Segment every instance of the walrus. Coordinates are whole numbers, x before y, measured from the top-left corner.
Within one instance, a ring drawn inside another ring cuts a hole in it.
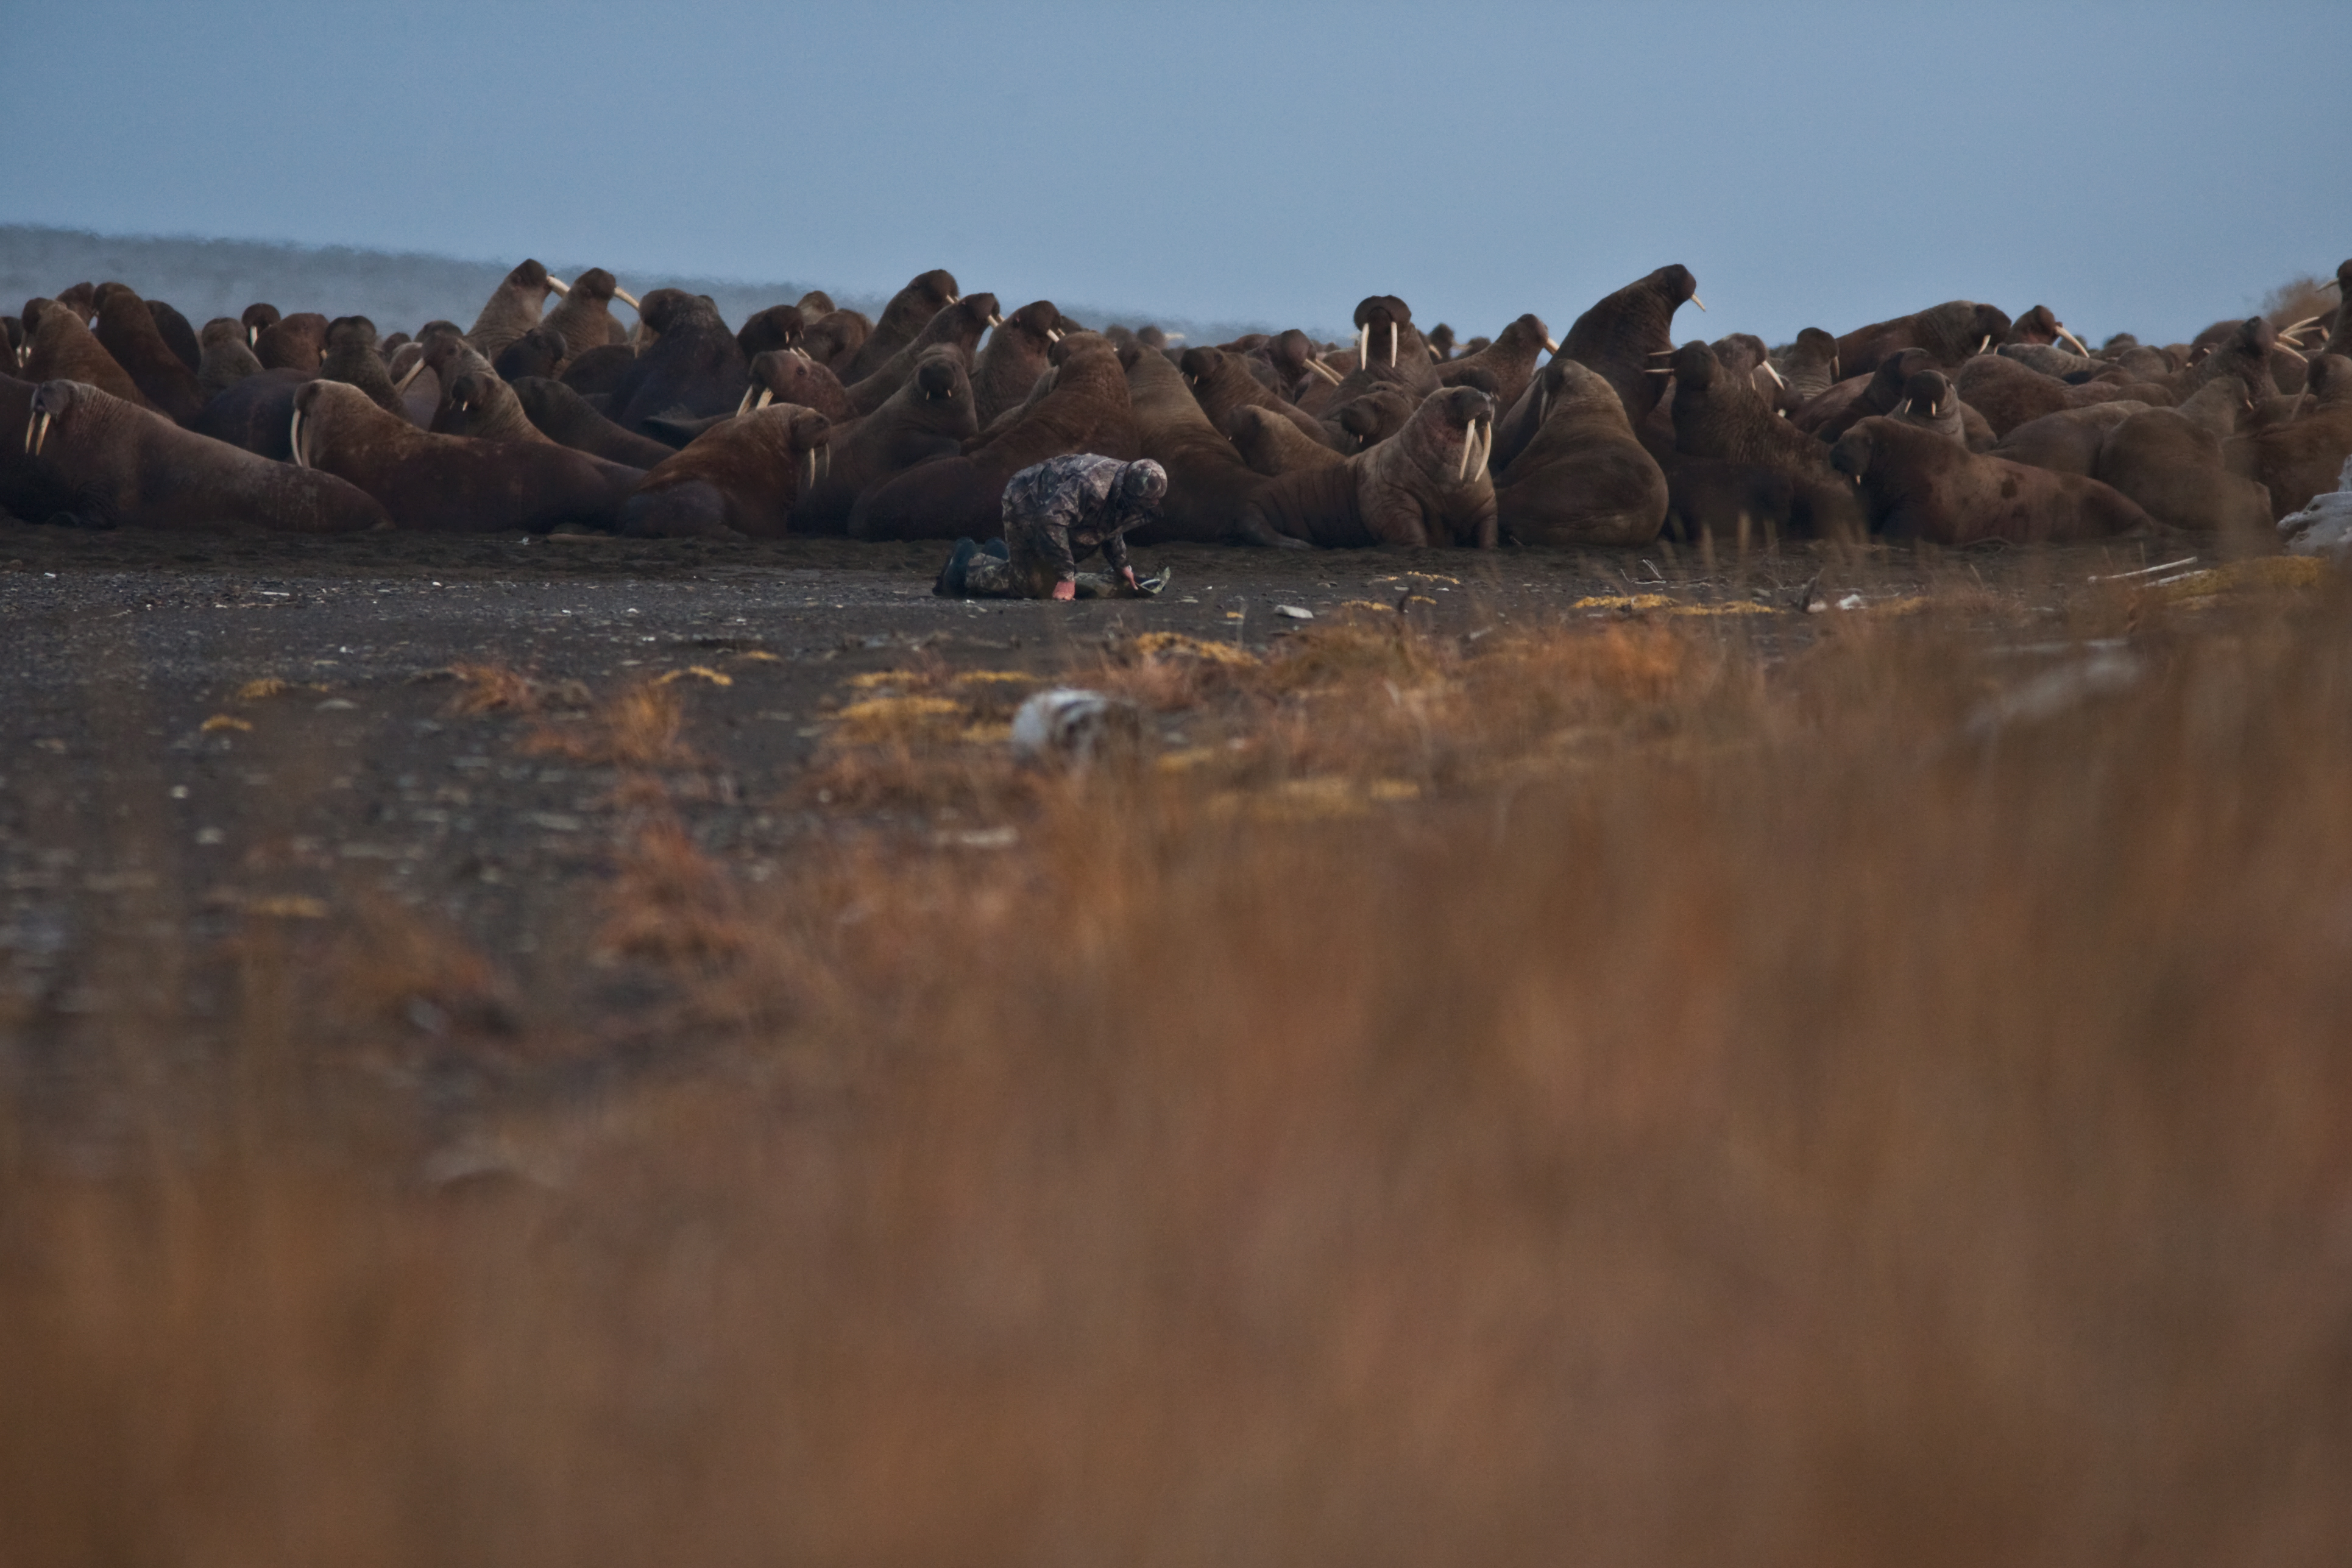
[[[1710,345],[1694,340],[1676,350],[1672,366],[1675,384],[1672,414],[1677,455],[1768,468],[1789,478],[1797,497],[1790,521],[1796,532],[1826,538],[1859,539],[1865,522],[1846,484],[1830,468],[1822,444],[1773,413],[1759,393],[1744,379],[1724,374]]]
[[[322,362],[329,319],[320,313],[305,311],[284,316],[261,329],[254,343],[255,353],[265,369],[290,369],[316,371]]]
[[[928,350],[913,374],[878,410],[832,429],[824,470],[794,515],[795,531],[843,532],[860,496],[869,488],[929,459],[961,456],[965,440],[979,434],[965,354],[952,344],[940,344]]]
[[[1230,410],[1225,429],[1248,466],[1255,472],[1271,477],[1297,469],[1337,466],[1347,459],[1319,438],[1308,436],[1294,421],[1269,408],[1243,403]]]
[[[334,319],[328,327],[325,355],[318,371],[322,378],[354,385],[378,406],[406,420],[410,416],[377,349],[377,329],[373,320],[361,315]]]
[[[737,342],[747,362],[764,352],[798,347],[805,332],[806,321],[798,305],[782,304],[768,307],[750,316],[737,331]]]
[[[835,372],[837,380],[853,363],[873,330],[873,323],[860,311],[835,308],[808,321],[800,346],[816,361]]]
[[[493,371],[504,380],[512,381],[525,376],[557,377],[573,356],[570,341],[559,329],[544,322],[507,344],[491,361]]]
[[[1959,394],[1985,418],[1998,440],[2029,421],[2065,409],[2117,400],[2127,395],[2121,384],[2099,381],[2074,386],[2042,374],[2016,361],[1997,355],[1983,355],[1969,360],[1952,377]]]
[[[782,538],[790,535],[793,509],[814,488],[832,423],[822,413],[788,404],[775,404],[731,418],[704,434],[645,476],[621,508],[621,532],[631,537]]]
[[[862,379],[845,384],[851,407],[860,414],[872,412],[898,390],[922,357],[940,345],[950,344],[962,351],[970,364],[976,354],[982,336],[999,318],[995,296],[982,292],[963,298],[932,315],[908,344],[889,357]]]
[[[208,321],[200,337],[202,353],[198,371],[198,387],[207,404],[221,392],[263,369],[247,342],[243,324],[226,317]]]
[[[1036,300],[1003,316],[982,347],[972,378],[977,410],[983,428],[1006,411],[1025,402],[1039,378],[1050,369],[1050,349],[1060,337],[1060,311],[1048,300]]]
[[[2314,497],[2334,490],[2347,457],[2352,457],[2352,358],[2326,353],[2311,363],[2306,389],[2309,405],[2305,413],[2290,423],[2242,435],[2225,443],[2225,456],[2232,472],[2264,486],[2269,491],[2274,519],[2305,508]]]
[[[1973,454],[1937,434],[1883,416],[1871,416],[1846,433],[1832,450],[1832,463],[1839,472],[1856,476],[1873,527],[1893,538],[1920,539],[1952,548],[1994,539],[2015,543],[2059,542],[2107,537],[2156,527],[2141,507],[2098,481]]]
[[[1213,542],[1231,538],[1244,502],[1268,481],[1247,466],[1231,441],[1206,417],[1177,367],[1158,352],[1130,342],[1115,350],[1125,373],[1141,450],[1139,455],[1157,461],[1168,475],[1169,487],[1157,517],[1129,535],[1131,543]]]
[[[1989,423],[1959,397],[1948,378],[1940,371],[1922,370],[1910,376],[1905,384],[1902,400],[1889,416],[1919,427],[1935,430],[1979,453],[1990,451],[1996,443]]]
[[[1449,362],[1454,357],[1457,340],[1455,332],[1448,324],[1441,322],[1423,336],[1434,360],[1441,365]]]
[[[796,303],[805,321],[813,322],[832,312],[837,308],[830,295],[822,290],[809,290]]]
[[[24,447],[72,497],[68,511],[97,526],[171,529],[252,525],[277,531],[325,534],[390,527],[384,508],[341,479],[273,462],[182,428],[164,417],[82,383],[53,380],[38,386],[31,399]]]
[[[550,275],[546,267],[535,259],[528,259],[512,269],[488,297],[466,337],[486,361],[491,361],[512,341],[541,323],[544,300],[549,293],[567,294],[569,286]]]
[[[1562,340],[1559,355],[1572,359],[1601,374],[1616,389],[1637,432],[1664,394],[1660,378],[1646,373],[1674,353],[1672,324],[1675,313],[1685,300],[1705,308],[1696,297],[1695,277],[1681,265],[1668,265],[1607,296],[1580,315]]]
[[[1231,430],[1231,413],[1240,406],[1258,406],[1293,423],[1301,434],[1329,446],[1329,436],[1320,421],[1269,390],[1244,368],[1244,355],[1206,346],[1185,350],[1179,360],[1179,370],[1208,421],[1216,428]]]
[[[2134,501],[2161,523],[2195,534],[2231,536],[2243,541],[2273,538],[2274,517],[2270,492],[2257,482],[2229,471],[2222,444],[2236,433],[2238,417],[2247,402],[2242,386],[2230,376],[2219,377],[2177,408],[2147,410],[2120,422],[2104,440],[2093,476]]]
[[[649,471],[674,455],[675,449],[661,442],[625,430],[590,405],[582,395],[562,382],[547,378],[526,377],[511,383],[516,400],[531,425],[556,443],[602,459]]]
[[[609,530],[624,497],[639,478],[633,469],[623,483],[613,477],[614,466],[553,444],[483,442],[419,431],[403,418],[379,408],[355,387],[320,379],[303,385],[296,393],[289,436],[297,465],[347,479],[375,498],[398,527],[423,531],[476,533],[514,530],[542,532],[563,524]]]
[[[248,348],[257,345],[260,333],[282,319],[282,313],[275,305],[265,302],[255,302],[247,306],[238,318],[245,329]]]
[[[2108,433],[2126,419],[2153,405],[2135,400],[2120,400],[2062,410],[2020,424],[1995,444],[1989,455],[2053,471],[2095,477],[2099,451]]]
[[[55,298],[58,304],[71,311],[80,319],[85,327],[93,326],[96,314],[95,296],[97,285],[84,280],[60,291]]]
[[[1801,531],[1796,521],[1799,507],[1797,488],[1785,475],[1760,466],[1683,456],[1675,458],[1667,473],[1667,504],[1663,532],[1679,543],[1703,544],[1717,538],[1743,551],[1752,543],[1769,549]]]
[[[1547,350],[1556,353],[1560,350],[1540,317],[1526,312],[1503,329],[1486,348],[1476,353],[1438,361],[1435,371],[1439,385],[1462,385],[1473,373],[1483,371],[1492,376],[1495,382],[1492,392],[1498,408],[1507,409],[1515,404],[1533,378],[1541,355]]]
[[[193,432],[273,461],[290,463],[294,458],[289,437],[295,395],[302,386],[319,379],[317,372],[280,368],[258,371],[235,383],[209,401],[202,413],[186,427]]]
[[[775,401],[814,409],[837,423],[858,416],[835,373],[801,349],[766,350],[751,361],[751,383],[747,388],[745,408],[764,406]]]
[[[935,314],[956,302],[961,294],[953,275],[943,269],[933,269],[915,277],[890,299],[877,322],[853,354],[847,366],[832,366],[846,386],[866,378],[913,340]]]
[[[1793,405],[1779,371],[1770,361],[1769,350],[1760,338],[1751,333],[1733,332],[1717,340],[1711,344],[1722,371],[1743,378],[1776,412]]]
[[[2112,368],[2106,364],[2053,343],[2029,342],[2014,342],[2000,346],[1996,351],[2000,356],[2026,365],[2042,374],[2062,380],[2076,377],[2088,379]]]
[[[29,441],[18,439],[13,433],[30,430],[37,385],[0,372],[0,515],[37,523],[52,520],[73,523],[74,492],[54,468],[32,455]]]
[[[1430,394],[1398,435],[1331,467],[1303,468],[1263,482],[1243,504],[1234,534],[1246,542],[1274,546],[1294,539],[1328,548],[1421,548],[1454,544],[1492,549],[1497,541],[1496,497],[1486,455],[1493,435],[1494,400],[1482,391],[1458,386]]]
[[[985,439],[967,440],[964,454],[920,463],[864,493],[851,514],[848,531],[857,538],[995,538],[1001,534],[1003,493],[1014,474],[1052,457],[1089,453],[1129,463],[1140,455],[1140,440],[1129,394],[1128,381],[1116,351],[1099,340],[1050,370],[1051,383],[1009,427]]]
[[[1664,472],[1634,435],[1616,391],[1598,373],[1572,361],[1563,361],[1559,386],[1550,397],[1541,428],[1494,486],[1499,537],[1524,545],[1642,546],[1655,538],[1665,516],[1669,490]]]
[[[1805,328],[1776,361],[1779,371],[1799,406],[1825,392],[1841,379],[1835,338],[1820,328]]]
[[[1424,339],[1412,322],[1410,306],[1395,296],[1374,296],[1360,300],[1352,316],[1358,330],[1358,365],[1384,364],[1418,396],[1435,390],[1440,383],[1435,361]]]
[[[152,406],[135,381],[90,331],[77,310],[49,299],[37,298],[26,301],[24,317],[30,336],[22,378],[37,385],[55,379],[87,384],[141,407]]]
[[[1295,406],[1318,420],[1327,419],[1339,405],[1384,386],[1405,392],[1416,406],[1424,390],[1412,388],[1400,371],[1377,358],[1368,364],[1352,365],[1343,372],[1337,371],[1327,361],[1317,361],[1325,367],[1317,376],[1301,382],[1296,390]],[[1346,358],[1355,358],[1351,350]]]
[[[607,345],[581,351],[572,351],[567,342],[567,350],[572,353],[557,378],[583,396],[598,395],[610,397],[634,372],[638,356],[636,349],[627,344]]]
[[[1912,376],[1934,364],[1927,351],[1912,347],[1888,354],[1867,377],[1841,382],[1791,413],[1791,423],[1825,443],[1832,443],[1860,418],[1892,413],[1903,400],[1904,390]]]
[[[709,298],[665,287],[645,296],[639,319],[657,334],[655,341],[639,354],[610,394],[609,415],[626,429],[651,435],[646,421],[658,414],[695,418],[732,412],[739,405],[749,381],[748,367],[734,336]]]
[[[497,375],[474,370],[456,379],[431,427],[432,433],[487,441],[561,444],[538,428],[529,418],[511,385]],[[640,473],[646,470],[647,465],[635,465]]]
[[[191,374],[197,374],[201,365],[201,346],[194,329],[185,316],[166,301],[148,298],[144,302],[161,339]]]
[[[572,354],[576,355],[596,348],[627,342],[628,330],[610,315],[609,303],[616,298],[636,312],[640,302],[619,285],[614,275],[603,267],[590,267],[576,276],[554,309],[546,313],[540,325],[559,333]],[[494,353],[488,356],[495,362],[499,357]]]
[[[1343,455],[1351,455],[1370,448],[1399,433],[1412,417],[1422,400],[1402,385],[1375,386],[1327,410],[1319,423],[1328,444]]]
[[[2007,339],[2014,323],[1996,307],[1968,300],[1952,300],[1916,313],[1867,326],[1842,335],[1837,341],[1838,357],[1847,366],[1877,365],[1888,355],[1908,347],[1926,350],[1933,367],[1950,371]]]
[[[2082,357],[2088,358],[2090,350],[2045,306],[2038,304],[2014,319],[2002,340],[2004,346],[2054,345],[2063,341]]]

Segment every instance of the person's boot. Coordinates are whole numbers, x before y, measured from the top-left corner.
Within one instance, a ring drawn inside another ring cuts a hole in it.
[[[967,537],[957,540],[950,557],[935,581],[932,593],[940,597],[966,597],[967,569],[973,557],[981,552],[980,548],[973,539]]]

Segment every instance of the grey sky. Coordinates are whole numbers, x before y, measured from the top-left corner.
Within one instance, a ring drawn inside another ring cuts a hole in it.
[[[2174,337],[2250,308],[2264,288],[2352,256],[2340,152],[2352,114],[2340,78],[2352,17],[2346,5],[831,5],[524,3],[143,5],[84,0],[18,9],[6,34],[0,221],[356,245],[510,260],[530,254],[599,259],[640,288],[673,275],[803,279],[863,294],[943,264],[969,288],[1211,319],[1337,329],[1365,293],[1401,294],[1421,320],[1485,333],[1528,308],[1560,329],[1596,297],[1665,261],[1691,266],[1713,314],[1682,319],[1685,331],[1842,329],[1956,296],[2053,308],[2081,333]]]

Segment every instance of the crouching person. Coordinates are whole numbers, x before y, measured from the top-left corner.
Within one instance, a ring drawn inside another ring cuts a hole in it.
[[[1168,485],[1165,469],[1151,460],[1126,463],[1093,454],[1058,456],[1018,472],[1008,483],[1003,499],[1003,540],[984,548],[962,538],[933,587],[937,596],[1071,599],[1149,596],[1164,585],[1165,578],[1140,583],[1127,554],[1124,534],[1156,516]],[[1081,573],[1077,565],[1099,549],[1109,570]]]

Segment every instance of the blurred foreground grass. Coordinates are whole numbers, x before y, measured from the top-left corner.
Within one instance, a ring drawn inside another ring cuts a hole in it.
[[[365,913],[248,936],[233,1081],[193,1096],[166,1072],[172,1020],[121,1028],[121,1152],[78,1163],[9,1108],[0,1126],[0,1563],[2337,1563],[2352,1532],[2352,604],[2340,590],[2254,588],[2219,599],[2116,590],[2042,615],[1962,587],[1835,623],[1784,658],[1737,618],[1615,618],[1565,630],[1439,639],[1371,608],[1261,656],[1165,636],[1117,646],[1073,675],[1142,703],[1159,744],[1076,775],[1015,768],[1001,739],[1023,679],[920,663],[847,689],[807,791],[840,813],[888,806],[952,827],[843,837],[755,887],[702,856],[648,773],[577,964],[658,968],[707,1054],[568,1109],[513,1109],[427,1149],[325,1070],[424,998],[458,1020],[497,1010],[497,967],[404,914]],[[511,714],[517,750],[642,764],[694,751],[677,689],[635,687],[553,716],[489,672],[478,705]]]

